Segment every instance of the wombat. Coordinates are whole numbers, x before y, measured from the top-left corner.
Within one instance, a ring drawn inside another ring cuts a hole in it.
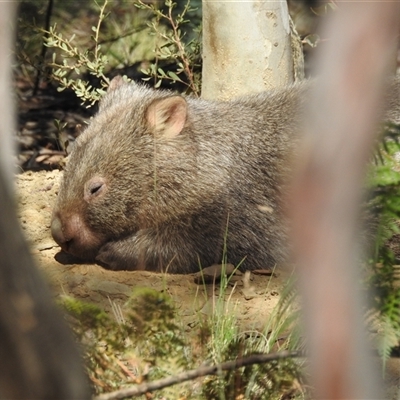
[[[227,102],[214,102],[178,95],[168,91],[154,90],[138,84],[125,82],[118,76],[112,81],[106,94],[100,103],[98,113],[78,139],[65,170],[51,224],[52,236],[64,251],[87,260],[95,260],[112,269],[167,271],[171,273],[192,273],[223,259],[244,269],[270,268],[284,259],[286,244],[280,203],[282,176],[287,169],[285,159],[293,143],[293,135],[298,124],[295,118],[300,89],[296,86],[284,90],[250,96]]]
[[[111,269],[166,271],[173,273],[192,273],[217,262],[226,261],[246,270],[271,268],[285,260],[287,254],[286,229],[281,201],[285,178],[290,172],[290,154],[296,146],[300,121],[307,85],[301,84],[278,90],[248,96],[227,102],[215,102],[178,95],[166,90],[156,90],[134,83],[126,83],[118,76],[111,82],[110,87],[99,105],[99,111],[77,141],[64,173],[51,225],[52,236],[64,251],[87,260],[94,260]]]

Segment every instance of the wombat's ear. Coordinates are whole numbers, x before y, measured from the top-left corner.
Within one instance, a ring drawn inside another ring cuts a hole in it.
[[[172,138],[180,134],[185,124],[187,115],[187,102],[182,96],[173,96],[155,100],[148,106],[146,113],[146,120],[149,128],[161,134],[162,137]]]

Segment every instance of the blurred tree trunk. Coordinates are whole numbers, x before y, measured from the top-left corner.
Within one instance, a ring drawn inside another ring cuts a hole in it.
[[[293,246],[297,269],[299,273],[304,309],[306,334],[310,352],[311,383],[315,386],[314,399],[383,399],[374,368],[376,364],[368,347],[364,329],[365,309],[362,296],[360,270],[360,213],[363,196],[362,187],[382,115],[384,99],[388,92],[387,79],[393,64],[400,24],[400,2],[371,2],[339,0],[338,10],[327,18],[321,36],[331,39],[318,52],[316,63],[319,79],[308,95],[308,110],[303,129],[305,136],[299,152],[288,208],[291,214]],[[398,98],[392,100],[393,105],[398,104]]]
[[[236,2],[208,0],[203,0],[203,52],[202,97],[209,99],[227,99],[249,93],[256,93],[292,83],[295,77],[302,68],[302,56],[301,47],[296,41],[296,36],[289,15],[286,1],[263,2],[257,1],[240,1]],[[296,43],[292,51],[292,42]]]
[[[54,304],[50,293],[33,264],[29,251],[18,222],[13,194],[12,175],[12,137],[14,129],[14,111],[11,87],[11,50],[14,36],[11,26],[15,18],[15,2],[0,2],[0,101],[2,120],[0,127],[0,201],[1,208],[0,219],[0,399],[37,399],[60,400],[89,399],[90,395],[81,360],[71,334],[65,322]]]

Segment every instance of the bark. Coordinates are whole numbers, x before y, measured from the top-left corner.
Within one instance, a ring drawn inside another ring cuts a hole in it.
[[[291,42],[291,26],[286,1],[269,2],[265,1],[225,1],[203,0],[203,52],[202,97],[209,99],[220,99],[225,100],[245,94],[263,91],[279,86],[284,86],[292,82],[294,78],[294,72]]]
[[[1,208],[0,219],[0,398],[9,399],[63,399],[67,400],[80,399],[89,399],[90,395],[81,360],[71,334],[62,317],[53,302],[49,291],[34,265],[18,222],[13,194],[12,175],[12,136],[14,128],[14,111],[11,88],[11,44],[14,36],[10,26],[15,19],[15,2],[1,2],[0,7],[0,102],[2,121],[0,128],[0,201]]]
[[[290,209],[293,217],[293,237],[295,248],[295,258],[299,267],[306,319],[305,324],[311,355],[311,374],[316,390],[316,398],[331,399],[363,399],[382,398],[369,354],[362,322],[362,299],[358,276],[359,220],[360,206],[362,199],[362,183],[382,112],[385,87],[384,83],[392,62],[399,25],[400,7],[399,2],[346,2],[338,1],[339,9],[325,27],[322,36],[331,39],[317,58],[317,66],[320,78],[311,95],[306,131],[307,135],[292,192]]]

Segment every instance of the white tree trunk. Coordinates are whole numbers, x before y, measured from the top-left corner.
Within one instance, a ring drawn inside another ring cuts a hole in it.
[[[220,99],[225,100],[245,94],[254,93],[289,84],[294,80],[290,19],[286,0],[272,1],[243,0],[239,1],[219,0],[203,0],[203,54],[202,97],[209,99]]]
[[[14,145],[13,141],[15,124],[14,123],[14,104],[11,85],[12,81],[12,63],[10,59],[12,58],[12,47],[14,40],[14,31],[12,28],[16,20],[15,15],[17,3],[9,2],[0,3],[0,52],[2,56],[0,64],[0,95],[2,110],[6,110],[2,114],[2,121],[0,127],[0,167],[5,173],[7,177],[6,183],[9,184],[13,181],[12,177],[14,172],[13,167],[12,158],[14,154]]]

